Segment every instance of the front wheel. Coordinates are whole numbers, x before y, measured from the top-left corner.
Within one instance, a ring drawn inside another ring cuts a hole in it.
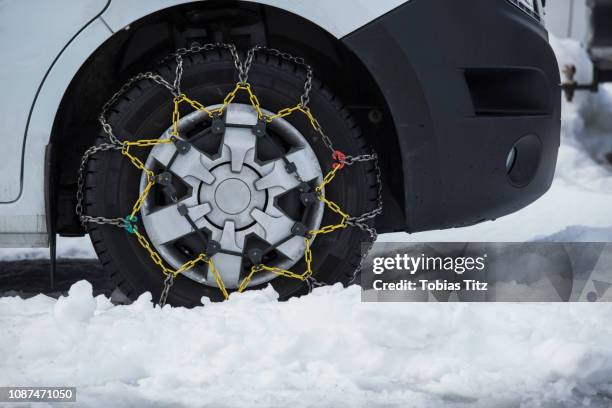
[[[331,153],[306,117],[297,114],[273,120],[263,133],[258,130],[258,114],[245,95],[238,95],[225,110],[222,119],[213,120],[202,111],[181,110],[180,136],[189,142],[186,147],[171,143],[132,151],[150,171],[166,176],[163,183],[156,183],[143,204],[136,227],[166,264],[175,269],[204,251],[209,254],[228,292],[236,291],[257,263],[299,274],[306,270],[304,232],[339,223],[339,216],[311,194],[334,164]],[[102,264],[121,290],[133,299],[147,290],[158,296],[163,286],[164,276],[149,252],[130,233],[109,225],[90,225],[89,233]],[[85,201],[87,214],[103,214],[108,217],[124,217],[147,186],[147,177],[118,152],[107,151],[89,161],[87,172]],[[117,136],[124,140],[169,138],[172,132],[173,101],[167,90],[146,78],[135,83],[111,109],[109,120]],[[213,111],[237,83],[232,55],[222,49],[184,56],[181,92]],[[291,62],[261,53],[253,62],[248,80],[266,115],[297,104],[303,88],[305,72]],[[349,283],[360,261],[362,244],[370,235],[357,228],[342,228],[330,234],[316,236],[311,245],[313,278],[324,283]],[[310,95],[310,108],[337,148],[352,156],[370,153],[357,126],[340,100],[316,80]],[[360,215],[373,209],[377,202],[378,188],[375,167],[370,161],[344,168],[325,189],[324,196],[351,215]],[[178,276],[167,300],[173,305],[196,306],[204,295],[214,301],[224,300],[216,276],[207,264],[199,264]],[[282,299],[306,293],[308,288],[303,281],[264,270],[253,275],[246,289],[257,289],[271,283]],[[169,64],[158,68],[162,77],[171,78],[176,66]]]

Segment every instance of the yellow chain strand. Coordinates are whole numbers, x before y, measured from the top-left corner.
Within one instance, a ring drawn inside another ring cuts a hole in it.
[[[286,117],[292,114],[296,111],[300,110],[300,105],[296,106],[279,110],[275,115],[268,116],[266,119],[267,122],[270,123],[277,119]]]
[[[266,266],[267,265],[257,265],[252,267],[248,276],[243,279],[237,291],[241,293],[245,290],[255,274],[262,271],[267,271],[277,275],[300,280],[303,281],[307,280],[312,274],[312,261],[311,238],[305,238],[305,244],[306,246],[304,258],[306,263],[306,271],[301,275],[291,271],[279,268]]]
[[[302,113],[306,115],[310,122],[314,130],[318,132],[318,131],[322,130],[322,127],[313,115],[308,107],[302,107],[301,105],[297,105],[300,107],[299,109]]]
[[[209,266],[209,271],[214,277],[225,299],[229,299],[229,295],[223,281],[212,260],[205,254],[201,254],[196,258],[185,263],[176,270],[168,268],[160,256],[151,246],[148,240],[137,229],[133,232],[136,236],[139,243],[148,253],[153,262],[161,269],[164,275],[174,275],[175,277],[191,269],[201,262],[205,263]]]
[[[229,298],[229,295],[226,288],[221,276],[220,275],[213,262],[210,258],[207,263],[208,263],[209,267],[209,272],[212,273],[218,286],[226,300]]]
[[[165,264],[157,252],[151,248],[151,246],[147,239],[136,229],[134,232],[140,245],[147,251],[150,257],[155,264],[161,268],[164,275],[174,274],[174,270],[167,268]]]
[[[320,201],[333,212],[339,215],[341,219],[340,223],[309,231],[309,236],[304,238],[305,244],[304,258],[306,265],[306,271],[300,274],[284,269],[263,265],[254,265],[247,276],[241,282],[237,290],[240,294],[246,289],[256,273],[266,271],[279,276],[305,281],[312,276],[312,241],[317,235],[328,234],[348,227],[347,221],[349,217],[336,203],[326,198],[324,194],[325,187],[331,183],[342,166],[336,162],[315,191]],[[225,97],[221,106],[214,109],[209,109],[197,101],[190,99],[184,93],[173,99],[174,107],[172,115],[172,136],[179,137],[180,105],[184,102],[190,105],[193,109],[204,112],[210,117],[222,115],[227,107],[235,100],[238,92],[243,91],[248,95],[249,101],[257,113],[260,120],[264,120],[269,123],[277,119],[284,118],[298,111],[304,114],[315,131],[321,130],[321,126],[308,107],[299,105],[279,110],[275,115],[265,115],[261,108],[259,100],[253,92],[250,83],[238,83],[232,91]],[[167,267],[158,252],[153,249],[147,239],[134,226],[132,233],[136,236],[139,243],[147,252],[153,263],[159,267],[164,275],[171,275],[177,276],[193,268],[199,263],[204,263],[208,265],[209,271],[226,300],[229,295],[222,278],[210,257],[203,253],[174,270]],[[129,218],[131,222],[135,222],[136,218],[156,181],[156,177],[153,171],[147,169],[141,160],[130,152],[130,147],[151,147],[161,144],[172,143],[172,139],[142,139],[134,141],[125,142],[121,153],[128,158],[135,167],[146,174],[148,182],[133,207]]]
[[[125,142],[125,146],[126,145],[130,147],[152,147],[161,144],[165,144],[172,143],[172,140],[168,139],[141,139],[143,140],[139,140],[131,142]]]
[[[184,97],[184,101],[190,105],[196,110],[205,112],[210,116],[212,116],[212,112],[200,103],[198,101],[192,100],[186,97]]]
[[[146,187],[145,188],[142,192],[135,204],[130,215],[131,218],[133,219],[136,215],[140,211],[142,206],[155,182],[154,179],[153,181],[149,181]]]

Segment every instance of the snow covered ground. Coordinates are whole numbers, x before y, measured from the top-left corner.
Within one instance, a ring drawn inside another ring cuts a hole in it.
[[[232,297],[229,302],[189,310],[178,308],[154,309],[147,294],[130,306],[112,306],[105,297],[92,298],[90,285],[82,281],[71,288],[70,296],[57,301],[40,295],[25,302],[15,298],[0,298],[0,385],[76,385],[78,402],[86,406],[114,407],[161,406],[184,407],[492,407],[609,407],[612,400],[612,326],[612,308],[599,304],[521,304],[361,304],[359,288],[323,287],[306,297],[279,304],[272,289]]]
[[[25,300],[13,297],[0,298],[0,385],[76,385],[79,405],[99,407],[167,406],[178,407],[494,407],[612,407],[612,304],[361,304],[359,287],[318,288],[312,295],[279,304],[272,289],[232,297],[229,302],[189,310],[178,308],[153,308],[149,294],[128,306],[113,306],[107,298],[91,296],[91,285],[82,281],[73,286],[68,297],[57,300],[41,295]],[[612,241],[612,173],[598,152],[612,150],[612,90],[608,88],[598,95],[579,95],[573,105],[564,104],[562,146],[556,180],[550,193],[532,206],[499,221],[460,230],[409,235],[395,234],[381,238],[388,241],[519,241],[541,239],[556,241]],[[588,71],[586,57],[573,42],[552,40],[562,63],[580,57],[579,76]],[[60,254],[74,258],[94,256],[86,240],[60,240]],[[0,251],[3,259],[28,259],[45,257],[47,251]]]

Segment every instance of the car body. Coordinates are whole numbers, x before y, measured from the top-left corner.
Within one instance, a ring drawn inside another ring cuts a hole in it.
[[[0,156],[0,246],[46,246],[54,234],[81,235],[85,233],[74,214],[76,174],[82,152],[95,141],[99,128],[96,118],[103,103],[132,75],[146,68],[146,64],[195,38],[218,38],[222,35],[246,43],[270,42],[277,47],[304,56],[316,68],[314,73],[335,86],[367,136],[368,141],[380,154],[383,168],[385,212],[377,224],[380,231],[418,231],[465,226],[507,215],[533,202],[549,188],[553,178],[560,133],[560,95],[558,66],[539,16],[540,4],[536,2],[536,13],[526,12],[526,0],[436,0],[328,1],[290,2],[275,0],[228,2],[173,0],[64,0],[9,3],[0,4],[0,48],[6,61],[0,69],[0,81],[3,85],[0,130],[4,144]]]

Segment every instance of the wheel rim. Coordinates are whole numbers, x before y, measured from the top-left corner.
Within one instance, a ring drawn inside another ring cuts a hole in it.
[[[267,140],[257,137],[252,128],[257,124],[258,114],[251,105],[229,104],[224,115],[225,133],[215,132],[206,112],[195,111],[180,120],[179,129],[181,136],[187,135],[192,147],[183,154],[179,154],[174,144],[163,144],[153,147],[146,161],[146,167],[157,172],[167,170],[172,174],[173,186],[177,191],[178,203],[173,203],[161,198],[160,186],[156,184],[157,191],[149,195],[140,214],[151,243],[169,265],[176,268],[204,251],[205,240],[219,243],[221,251],[211,257],[227,288],[236,289],[254,261],[248,254],[255,249],[265,253],[263,264],[288,270],[304,256],[305,244],[303,237],[292,235],[292,229],[298,221],[309,230],[317,229],[321,224],[324,208],[319,200],[307,206],[300,203],[300,180],[287,170],[284,157],[294,164],[301,179],[311,186],[320,185],[323,175],[316,155],[303,135],[287,121],[281,118],[269,123]],[[188,278],[208,286],[217,287],[214,277],[208,275],[206,266],[198,266],[184,273]],[[269,272],[262,272],[254,277],[249,286],[261,285],[277,276]],[[184,206],[201,233],[196,233],[186,218],[179,213],[178,206]],[[141,194],[147,184],[147,178],[143,172],[140,184]],[[168,129],[161,138],[170,138],[172,129]],[[267,251],[273,244],[279,247]]]

